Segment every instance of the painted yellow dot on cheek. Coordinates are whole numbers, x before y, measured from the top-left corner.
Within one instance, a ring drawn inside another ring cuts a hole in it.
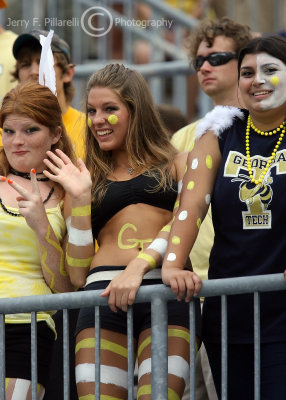
[[[211,169],[213,164],[212,158],[211,155],[207,155],[206,158],[206,164],[207,168]]]
[[[201,220],[199,217],[197,220],[197,226],[199,230],[201,225]]]
[[[117,124],[118,120],[118,117],[116,115],[112,114],[108,117],[108,122],[113,125],[116,124]]]
[[[180,238],[177,236],[173,236],[172,239],[172,243],[176,245],[180,244]]]
[[[188,191],[189,190],[192,190],[193,189],[195,184],[194,181],[190,181],[187,186]]]
[[[272,78],[271,76],[270,82],[273,86],[277,86],[278,85],[280,81],[278,77],[277,76],[273,76]]]
[[[91,117],[90,119],[88,116],[87,123],[88,127],[91,127],[92,125]]]

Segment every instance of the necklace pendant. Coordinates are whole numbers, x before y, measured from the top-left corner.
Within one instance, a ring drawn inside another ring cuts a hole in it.
[[[128,173],[128,174],[132,175],[134,173],[134,169],[131,167],[127,169]]]

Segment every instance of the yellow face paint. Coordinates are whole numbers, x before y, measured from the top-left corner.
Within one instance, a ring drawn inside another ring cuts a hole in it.
[[[110,116],[109,114],[108,121],[111,125],[117,124],[118,120],[118,117],[116,115],[112,114]]]
[[[177,236],[173,236],[172,239],[172,243],[176,245],[180,244],[181,241],[179,237]]]
[[[72,208],[72,216],[79,216],[79,217],[83,216],[87,216],[91,215],[91,205],[86,205],[88,206],[84,206]]]
[[[92,121],[90,117],[88,117],[87,122],[88,127],[90,128],[92,125]]]
[[[188,191],[189,190],[192,190],[193,189],[195,184],[194,181],[190,181],[187,186]]]
[[[213,162],[212,159],[211,155],[207,155],[206,158],[206,164],[207,168],[211,169],[212,167]]]
[[[201,220],[199,217],[197,220],[197,226],[199,230],[201,225]]]
[[[189,151],[190,152],[193,150],[194,146],[194,140],[190,146]]]
[[[272,78],[271,76],[270,82],[273,86],[277,86],[278,85],[280,81],[278,77],[277,76],[273,76]]]

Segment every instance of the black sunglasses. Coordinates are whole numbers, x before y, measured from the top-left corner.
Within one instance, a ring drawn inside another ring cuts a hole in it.
[[[212,53],[205,57],[201,56],[199,56],[195,58],[193,64],[196,71],[199,71],[205,61],[208,61],[211,66],[216,66],[223,65],[227,63],[231,60],[237,58],[237,54],[230,52],[215,52],[217,53]]]

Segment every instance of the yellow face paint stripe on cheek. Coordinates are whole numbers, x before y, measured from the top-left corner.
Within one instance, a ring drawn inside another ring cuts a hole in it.
[[[72,208],[72,216],[79,217],[83,216],[87,216],[91,215],[91,205],[87,205],[87,206],[76,207]]]
[[[277,76],[273,76],[272,78],[271,76],[270,82],[273,86],[277,86],[278,85],[280,81],[278,77]]]
[[[90,128],[92,126],[92,122],[90,117],[88,117],[87,122],[88,127]]]
[[[211,155],[207,155],[206,158],[206,165],[208,169],[211,169],[213,165],[213,161]]]
[[[112,125],[114,125],[118,123],[118,117],[116,115],[112,114],[108,117],[108,122]]]

